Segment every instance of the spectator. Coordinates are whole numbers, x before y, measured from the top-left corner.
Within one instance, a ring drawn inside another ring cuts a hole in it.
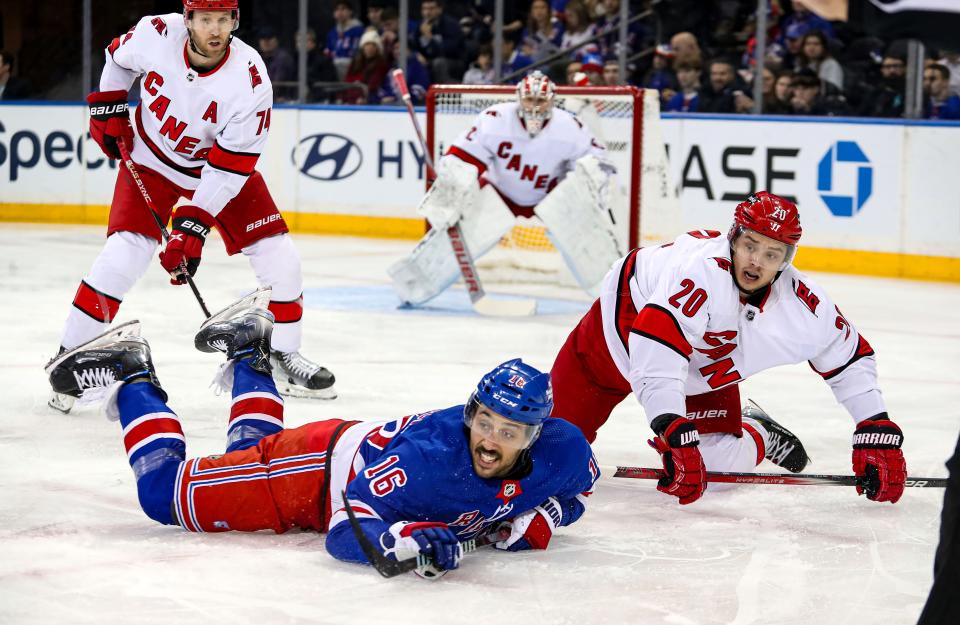
[[[691,32],[680,32],[671,37],[670,42],[670,47],[674,54],[674,64],[682,64],[702,66],[702,53],[697,39]]]
[[[556,52],[561,44],[563,33],[563,26],[557,19],[552,16],[549,3],[545,0],[532,0],[527,25],[523,30],[521,36],[523,43],[522,47],[524,54],[537,61],[541,60]]]
[[[802,68],[806,67],[814,71],[820,79],[832,83],[838,90],[843,90],[844,71],[839,62],[832,56],[828,47],[828,40],[821,31],[814,31],[806,33],[802,40],[798,65]]]
[[[795,24],[784,30],[784,42],[782,50],[782,67],[793,70],[799,69],[800,56],[802,52],[803,38],[807,34],[808,30],[806,26],[799,24]]]
[[[960,51],[943,50],[941,58],[936,62],[947,68],[950,73],[950,92],[956,95],[960,95]]]
[[[270,26],[262,26],[258,32],[258,44],[260,53],[264,61],[270,81],[277,87],[284,88],[279,83],[297,80],[294,60],[290,52],[279,46],[279,41],[275,30]]]
[[[599,52],[599,46],[594,42],[585,45],[582,43],[596,35],[596,26],[591,19],[588,7],[583,0],[571,0],[567,5],[564,13],[565,19],[565,28],[561,41],[561,48],[570,50],[569,55],[574,56],[578,54],[595,53]]]
[[[844,98],[831,84],[822,80],[808,67],[797,72],[792,82],[792,89],[791,106],[793,114],[798,115],[825,116],[846,115],[849,111]]]
[[[923,72],[924,109],[924,118],[931,119],[960,119],[960,96],[950,93],[950,71],[946,66],[936,63],[927,67]]]
[[[16,58],[9,51],[0,51],[0,100],[16,100],[29,98],[30,92],[30,85],[26,80],[12,76],[13,66]]]
[[[676,68],[676,74],[679,86],[679,90],[667,103],[665,110],[675,112],[696,112],[698,108],[700,83],[700,78],[702,70],[700,66],[687,63],[677,63]]]
[[[655,50],[651,67],[642,80],[642,88],[655,89],[661,92],[661,97],[663,101],[669,100],[677,90],[678,86],[676,76],[672,68],[674,53],[668,44],[660,44]],[[666,91],[671,92],[666,95]]]
[[[582,71],[582,63],[579,61],[573,61],[567,64],[565,72],[566,78],[565,85],[577,85],[580,77],[586,78]]]
[[[773,92],[773,96],[769,101],[765,100],[763,109],[764,113],[773,114],[789,114],[793,112],[791,103],[793,92],[792,84],[794,76],[792,71],[785,69],[781,69],[776,73],[774,83]]]
[[[904,111],[906,62],[903,58],[887,54],[883,59],[881,65],[881,79],[864,96],[858,113],[862,116],[873,117],[901,117]]]
[[[317,40],[316,31],[310,27],[306,33],[307,76],[308,102],[324,102],[330,100],[328,88],[315,83],[336,83],[339,79],[332,60],[317,47]],[[301,41],[298,33],[296,40],[297,48],[299,53]]]
[[[614,86],[627,85],[626,81],[621,81],[619,77],[619,72],[620,66],[617,58],[609,58],[604,61],[602,74],[602,78],[605,85]]]
[[[504,36],[502,51],[503,66],[502,70],[505,75],[516,72],[532,64],[532,59],[520,53],[518,49],[516,40],[512,37]]]
[[[364,33],[364,26],[359,20],[355,19],[353,5],[345,0],[339,0],[334,3],[333,11],[335,24],[327,33],[325,53],[332,58],[339,77],[343,78],[357,51],[360,39]]]
[[[834,38],[834,31],[831,23],[812,12],[807,8],[802,0],[792,0],[793,13],[786,16],[781,24],[781,28],[785,32],[791,28],[799,26],[802,30],[799,34],[801,37],[808,32],[815,31],[820,31],[824,33],[829,41]]]
[[[607,33],[599,40],[601,55],[606,56],[618,56],[619,38],[620,0],[600,0],[597,5],[597,9],[602,11],[602,16],[596,23],[598,33]],[[628,57],[638,50],[646,34],[644,28],[639,21],[628,24],[627,40],[626,44]]]
[[[459,82],[463,72],[463,62],[460,57],[462,51],[463,37],[459,23],[452,17],[444,14],[444,6],[442,0],[423,0],[421,4],[421,20],[415,24],[415,29],[411,36],[411,49],[422,54],[428,62],[434,81],[444,83]]]
[[[477,58],[464,75],[463,84],[484,85],[489,85],[494,84],[495,75],[493,65],[493,50],[491,45],[487,44],[480,45]]]
[[[361,90],[351,90],[343,93],[342,98],[343,103],[379,104],[380,91],[387,73],[388,68],[384,54],[381,38],[373,28],[364,32],[359,41],[359,47],[348,68],[345,77],[345,82],[357,82],[365,84],[368,88],[365,96]]]
[[[384,30],[384,14],[386,9],[383,0],[374,0],[367,6],[367,28],[374,28],[382,38]]]
[[[430,84],[430,77],[425,57],[416,52],[410,52],[407,57],[407,65],[404,73],[411,97],[415,104],[422,104],[426,98],[426,92]],[[381,104],[395,103],[399,100],[396,90],[396,86],[391,77],[393,70],[399,68],[399,55],[400,41],[396,32],[389,30],[389,24],[385,26],[383,41],[387,59],[390,69],[379,90],[379,100]]]
[[[584,74],[587,80],[586,84],[593,86],[604,86],[603,71],[603,62],[600,56],[595,54],[584,54],[581,59],[581,64],[580,73]],[[578,80],[578,84],[583,81]]]
[[[736,73],[733,64],[729,61],[721,59],[714,59],[709,66],[709,83],[701,90],[698,106],[698,112],[711,113],[742,113],[751,112],[753,105],[753,100],[746,95],[747,87]]]

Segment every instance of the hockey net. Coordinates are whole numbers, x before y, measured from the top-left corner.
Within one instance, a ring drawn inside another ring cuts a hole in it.
[[[679,206],[674,189],[668,180],[666,154],[660,129],[658,92],[627,86],[601,87],[577,87],[559,86],[554,102],[555,106],[575,114],[607,148],[608,158],[617,167],[616,196],[613,213],[621,248],[624,252],[646,242],[667,240],[679,229]],[[573,287],[575,283],[539,219],[518,217],[516,225],[493,251],[476,261],[481,278],[487,282],[552,284]],[[470,128],[477,115],[490,106],[516,98],[516,89],[511,86],[433,85],[427,93],[427,143],[435,163],[461,133]]]

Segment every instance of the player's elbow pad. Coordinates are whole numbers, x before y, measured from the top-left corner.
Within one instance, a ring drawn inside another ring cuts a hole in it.
[[[325,542],[326,549],[330,555],[339,560],[348,562],[368,564],[369,560],[363,551],[348,521],[343,521],[336,525],[327,535]],[[378,544],[380,531],[373,532],[361,522],[364,532],[374,545]]]

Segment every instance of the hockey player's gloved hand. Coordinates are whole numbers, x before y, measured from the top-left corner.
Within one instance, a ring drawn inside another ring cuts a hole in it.
[[[458,568],[462,553],[462,548],[455,534],[445,523],[435,522],[398,522],[393,524],[379,537],[384,554],[397,560],[409,559],[421,554],[431,557],[435,566],[416,570],[417,575],[433,580],[450,570]]]
[[[700,498],[707,486],[704,463],[698,447],[699,443],[699,435],[693,422],[681,416],[667,413],[654,419],[651,426],[658,436],[648,442],[661,456],[666,475],[658,481],[657,490],[678,497],[681,505],[689,504]]]
[[[550,497],[540,505],[519,515],[504,525],[509,527],[511,533],[507,538],[494,544],[497,549],[512,551],[518,551],[528,549],[546,549],[554,531],[560,525],[562,518],[562,508],[556,498]]]
[[[89,106],[90,119],[89,126],[90,135],[109,158],[120,160],[121,156],[117,144],[119,139],[123,139],[128,147],[132,146],[133,132],[130,122],[127,100],[128,94],[127,90],[115,90],[117,91],[97,92],[89,94],[86,99]]]
[[[853,436],[853,448],[852,461],[854,473],[860,478],[856,487],[858,494],[865,494],[871,501],[896,503],[902,495],[907,471],[901,447],[903,440],[903,432],[884,412],[858,424]]]
[[[177,209],[173,217],[173,228],[165,248],[160,254],[159,258],[162,266],[171,276],[171,284],[185,284],[186,280],[181,263],[185,262],[187,271],[191,277],[195,275],[200,263],[203,246],[206,238],[214,222],[214,218],[200,207],[185,205]]]

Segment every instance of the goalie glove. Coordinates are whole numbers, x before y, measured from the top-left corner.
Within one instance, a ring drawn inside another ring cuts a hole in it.
[[[858,424],[853,436],[853,448],[852,461],[854,473],[860,478],[856,487],[858,495],[865,494],[871,501],[896,503],[902,495],[907,471],[901,447],[903,440],[903,432],[884,412]]]
[[[450,570],[458,568],[462,553],[462,547],[453,531],[445,523],[435,522],[401,522],[393,523],[380,537],[380,543],[385,555],[399,561],[425,555],[432,558],[433,565],[415,569],[416,574],[426,579],[437,579]]]
[[[563,515],[561,506],[556,498],[550,497],[538,506],[515,517],[512,521],[505,523],[500,527],[509,528],[511,533],[507,538],[494,544],[495,548],[510,551],[517,551],[529,549],[546,549],[556,528],[561,525]]]
[[[699,448],[699,434],[693,422],[676,414],[663,414],[654,419],[651,426],[658,436],[647,442],[660,454],[666,475],[658,481],[658,491],[678,497],[681,505],[690,504],[701,497],[707,487],[705,466]]]
[[[476,167],[454,156],[445,156],[440,162],[437,171],[437,177],[418,207],[418,213],[428,220],[432,228],[444,230],[455,224],[473,207],[479,193],[478,172]]]

